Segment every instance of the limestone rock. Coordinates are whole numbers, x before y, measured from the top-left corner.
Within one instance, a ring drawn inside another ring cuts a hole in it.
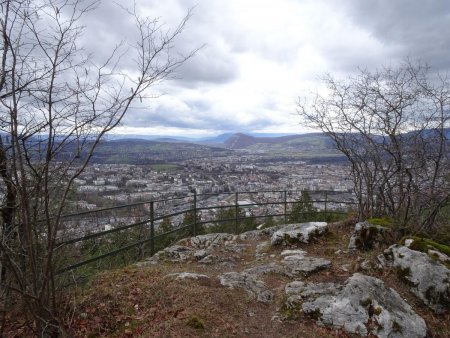
[[[292,256],[286,256],[283,261],[283,263],[287,269],[287,274],[291,276],[296,276],[300,275],[305,276],[317,271],[331,267],[331,261],[322,258],[312,257],[305,257],[302,255],[294,255]]]
[[[257,230],[253,230],[247,231],[239,235],[238,238],[242,240],[256,240],[261,238],[265,236],[272,236],[273,233],[278,230],[282,226],[274,226],[266,228]]]
[[[208,255],[208,252],[207,251],[202,249],[203,250],[196,250],[193,255],[195,259],[200,260],[204,258]]]
[[[180,262],[186,261],[190,259],[195,251],[192,248],[184,246],[179,245],[175,245],[166,248],[158,252],[154,255],[148,260],[144,264],[146,263],[155,264],[161,261]]]
[[[221,245],[226,244],[234,240],[234,235],[226,233],[211,233],[213,234],[200,235],[195,237],[191,237],[190,240],[190,245],[195,248],[198,249],[207,249],[207,248]]]
[[[326,232],[328,228],[327,222],[309,222],[305,223],[290,224],[285,226],[274,232],[271,238],[271,244],[274,245],[289,244],[304,243],[308,243],[314,237],[316,237]]]
[[[411,291],[436,313],[443,313],[450,310],[450,270],[445,266],[435,261],[425,253],[420,252],[410,249],[405,246],[393,245],[385,251],[385,255],[392,263],[397,270],[397,275],[410,286]]]
[[[261,233],[264,235],[272,236],[276,231],[283,227],[278,225],[276,226],[269,227],[267,228],[261,229]]]
[[[387,230],[386,228],[379,225],[374,225],[367,222],[360,222],[355,225],[355,228],[349,242],[348,248],[350,251],[361,250],[365,250],[372,249],[378,242],[382,241]]]
[[[287,296],[297,295],[302,296],[300,297],[305,298],[327,294],[333,294],[337,292],[341,287],[340,285],[333,283],[306,283],[302,281],[295,281],[288,283],[285,287],[285,292]]]
[[[428,255],[431,257],[436,257],[439,261],[443,263],[450,264],[450,257],[447,255],[439,251],[431,249],[428,249]]]
[[[228,272],[223,274],[218,277],[220,281],[221,285],[232,288],[243,288],[251,295],[261,302],[268,303],[272,302],[274,295],[267,287],[262,281],[256,279],[255,276],[245,273],[232,272]]]
[[[239,235],[238,238],[242,240],[256,240],[262,237],[264,234],[262,230],[250,230],[252,231],[247,231]]]
[[[342,286],[331,283],[308,284],[301,282],[290,283],[286,288],[286,292],[289,296],[287,306],[301,306],[303,312],[318,320],[319,325],[345,329],[348,332],[365,336],[372,334],[378,337],[425,337],[427,333],[425,321],[413,311],[411,307],[403,300],[397,292],[390,288],[386,287],[382,281],[376,278],[356,273]]]
[[[360,271],[361,270],[366,271],[368,271],[372,270],[372,266],[369,260],[365,260],[359,264]]]
[[[242,254],[244,251],[248,246],[249,245],[244,244],[240,244],[232,243],[231,245],[231,243],[227,245],[224,248],[225,251],[234,253],[238,254]]]
[[[376,263],[378,268],[380,269],[384,268],[387,264],[386,258],[383,254],[379,254],[376,258]]]
[[[267,252],[270,248],[270,242],[268,241],[264,241],[266,242],[258,243],[260,244],[256,245],[255,254],[256,258],[261,257],[267,254]]]
[[[199,263],[204,264],[212,264],[218,261],[218,257],[214,255],[208,255],[203,258],[199,260]]]
[[[280,255],[283,257],[286,256],[290,256],[294,255],[299,256],[304,256],[307,252],[303,250],[297,249],[299,250],[283,250]]]
[[[166,277],[174,277],[176,281],[177,280],[193,279],[194,280],[205,279],[209,279],[209,277],[207,275],[194,273],[186,272],[182,272],[180,273],[175,273],[167,275]]]
[[[268,273],[285,274],[285,270],[283,266],[277,263],[273,262],[270,263],[261,265],[258,265],[244,270],[244,273],[251,275],[258,276],[268,274]]]

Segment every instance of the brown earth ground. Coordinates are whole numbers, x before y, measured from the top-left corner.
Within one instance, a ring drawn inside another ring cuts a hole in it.
[[[255,240],[237,240],[238,244],[243,244],[245,248],[242,254],[230,253],[235,259],[232,265],[202,265],[195,261],[189,261],[185,263],[162,263],[157,265],[140,267],[132,266],[99,274],[87,285],[72,292],[65,316],[65,321],[67,336],[74,337],[259,337],[354,337],[341,330],[319,327],[314,320],[301,313],[292,313],[284,309],[284,287],[291,279],[282,275],[272,273],[259,277],[276,294],[273,303],[266,304],[256,301],[243,289],[231,289],[221,286],[217,278],[220,273],[231,271],[241,271],[255,265],[266,263],[280,259],[279,253],[288,247],[270,248],[264,258],[258,261],[254,260],[256,244],[269,240],[269,236]],[[382,246],[367,252],[347,253],[347,245],[355,224],[348,222],[332,223],[327,234],[311,243],[297,246],[308,252],[308,256],[321,257],[332,260],[332,267],[315,273],[307,277],[297,278],[307,281],[322,281],[343,282],[355,272],[360,271],[360,263],[365,260],[374,260],[376,256],[384,250]],[[363,272],[381,279],[400,294],[426,322],[430,337],[450,337],[450,314],[436,316],[417,299],[397,277],[391,268]],[[165,276],[177,272],[195,272],[208,275],[211,279],[195,280],[176,280]],[[14,332],[9,330],[8,337],[26,337],[26,330],[16,328]]]

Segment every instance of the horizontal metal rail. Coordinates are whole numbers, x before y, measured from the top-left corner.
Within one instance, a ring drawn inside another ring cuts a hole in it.
[[[74,238],[60,241],[57,246],[58,248],[75,243],[97,238],[133,228],[139,226],[150,226],[151,233],[150,237],[128,244],[124,246],[99,255],[64,267],[58,270],[57,275],[123,252],[150,242],[151,254],[154,255],[154,244],[157,239],[188,229],[196,236],[196,230],[198,225],[211,224],[219,224],[227,222],[234,222],[233,225],[236,233],[238,230],[238,223],[247,219],[256,219],[272,217],[284,217],[284,221],[287,222],[287,217],[294,214],[287,212],[287,206],[297,203],[315,203],[324,204],[325,207],[323,211],[316,211],[318,214],[323,213],[328,213],[343,214],[344,212],[334,210],[328,212],[327,205],[335,203],[347,205],[355,205],[357,202],[332,200],[327,197],[329,193],[334,195],[346,193],[345,192],[323,191],[309,191],[311,195],[315,195],[320,194],[324,195],[324,199],[311,200],[307,201],[287,201],[287,194],[292,195],[298,195],[302,191],[270,190],[262,191],[250,191],[219,193],[194,194],[182,197],[178,197],[162,200],[155,200],[111,207],[64,215],[63,218],[77,217],[125,208],[146,205],[150,205],[150,217],[134,223],[113,228],[108,230],[92,233]],[[187,213],[194,213],[194,223],[186,224],[166,232],[154,235],[154,222]],[[194,203],[192,208],[156,216],[154,214],[154,207],[155,203],[165,203],[176,200],[186,199],[191,197]],[[259,215],[254,215],[244,216],[239,214],[240,208],[248,208],[256,206],[267,206],[269,205],[278,206],[283,205],[284,209],[283,213],[278,213]],[[271,193],[280,194],[280,199],[275,201],[239,204],[238,199],[239,195],[252,194],[259,194],[261,193]],[[200,211],[213,209],[231,209],[234,213],[233,217],[225,219],[198,220],[196,214]],[[210,206],[199,206],[199,197],[206,196],[217,196],[220,195],[227,195],[234,196],[234,204]],[[311,214],[311,212],[301,212],[296,214]]]

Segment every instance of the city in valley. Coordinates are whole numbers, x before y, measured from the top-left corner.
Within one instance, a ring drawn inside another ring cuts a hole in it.
[[[128,204],[138,204],[134,207],[116,217],[112,217],[115,211],[106,212],[96,218],[96,223],[88,216],[85,222],[77,222],[77,234],[108,229],[118,224],[128,224],[135,221],[137,217],[148,217],[149,203],[139,204],[143,202],[155,201],[155,215],[160,216],[175,213],[192,207],[193,195],[197,193],[197,208],[209,207],[198,212],[203,221],[213,219],[219,210],[211,207],[240,204],[266,203],[261,206],[243,207],[245,214],[258,217],[269,214],[283,214],[285,205],[268,203],[287,201],[289,209],[300,196],[302,190],[309,190],[312,197],[323,200],[323,193],[313,193],[327,191],[328,199],[336,201],[328,203],[327,209],[344,209],[349,206],[338,202],[354,200],[349,165],[329,146],[315,141],[313,146],[303,144],[299,146],[288,137],[272,143],[257,140],[251,144],[240,144],[234,139],[233,144],[220,147],[171,142],[158,142],[142,141],[149,153],[139,152],[140,164],[128,164],[139,155],[133,155],[133,150],[140,141],[111,141],[115,148],[114,156],[120,151],[122,143],[129,143],[125,149],[122,158],[128,157],[127,163],[117,163],[116,157],[108,156],[108,147],[99,147],[99,155],[75,181],[71,197],[70,212],[75,213]],[[183,214],[171,217],[171,222],[176,226],[182,224]],[[315,203],[315,208],[324,209],[324,203]],[[156,157],[159,163],[151,163]],[[164,151],[160,151],[161,147],[166,147]],[[155,147],[160,150],[154,152]]]

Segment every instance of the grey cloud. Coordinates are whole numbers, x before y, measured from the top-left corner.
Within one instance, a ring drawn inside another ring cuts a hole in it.
[[[187,100],[186,103],[193,111],[208,111],[212,109],[212,105],[209,101],[203,100]]]
[[[235,60],[227,53],[221,53],[209,45],[206,45],[190,60],[181,67],[177,73],[178,83],[190,87],[197,84],[198,82],[215,83],[227,83],[239,77],[239,68]]]
[[[132,10],[132,3],[119,4],[111,1],[105,1],[99,4],[97,9],[86,14],[82,19],[82,23],[85,27],[85,31],[80,43],[87,52],[92,54],[92,62],[101,63],[107,60],[117,45],[122,44],[121,48],[117,54],[122,56],[118,67],[125,71],[132,71],[136,68],[135,61],[137,57],[135,48],[139,35],[135,19],[132,14],[126,12]],[[166,16],[161,16],[160,7],[153,11],[152,2],[146,2],[141,1],[137,5],[137,15],[145,16],[146,11],[142,11],[145,7],[150,8],[150,19],[157,20],[157,26],[159,26],[161,35],[167,33],[170,35],[177,27],[188,12],[189,7],[184,8],[180,5],[175,4],[177,8],[173,12]],[[173,58],[176,59],[188,54],[203,45],[202,38],[196,34],[196,29],[192,27],[193,19],[191,18],[188,22],[183,31],[175,40],[170,52]],[[182,74],[181,78],[186,78],[187,81],[192,81],[189,76],[194,75],[201,79],[202,76],[195,75],[200,72],[189,72],[189,68],[195,68],[195,64],[191,64],[187,67],[186,76]],[[218,78],[220,76],[217,71],[210,71]],[[154,37],[158,40],[158,34]],[[218,55],[223,59],[223,55]],[[183,69],[184,68],[180,68],[180,73]]]
[[[401,58],[408,56],[428,62],[436,69],[450,69],[450,60],[448,56],[450,45],[450,36],[447,32],[450,26],[450,3],[446,1],[435,0],[419,1],[400,0],[396,1],[389,0],[369,1],[347,0],[346,7],[351,18],[356,24],[368,30],[389,48],[395,48],[395,55]]]
[[[94,62],[104,62],[111,54],[115,46],[119,44],[134,41],[134,37],[136,33],[136,27],[132,17],[128,14],[114,2],[108,1],[100,3],[99,7],[82,17],[82,23],[85,27],[84,34],[81,43],[87,52],[92,54]]]
[[[191,87],[200,83],[226,83],[234,80],[239,77],[239,67],[232,49],[231,42],[223,32],[222,21],[216,16],[220,15],[219,5],[215,7],[211,1],[204,3],[200,3],[193,8],[192,15],[187,24],[182,37],[176,41],[176,51],[185,55],[196,49],[200,48],[192,59],[191,59],[182,66],[177,73],[178,80],[177,82],[183,86]]]
[[[357,71],[360,68],[364,68],[373,69],[378,68],[382,65],[387,65],[394,60],[402,60],[406,56],[396,48],[389,49],[389,48],[380,47],[380,50],[373,50],[364,45],[355,46],[352,48],[337,44],[322,47],[322,51],[326,56],[333,68],[328,71],[347,74]]]
[[[135,109],[129,112],[123,120],[123,124],[132,127],[169,127],[193,129],[204,129],[228,131],[262,129],[275,124],[274,119],[264,115],[255,114],[251,120],[246,122],[240,122],[233,116],[228,115],[224,112],[216,111],[214,106],[212,106],[210,102],[201,100],[185,101],[189,108],[188,110],[180,111],[164,103],[157,105],[152,109]]]

